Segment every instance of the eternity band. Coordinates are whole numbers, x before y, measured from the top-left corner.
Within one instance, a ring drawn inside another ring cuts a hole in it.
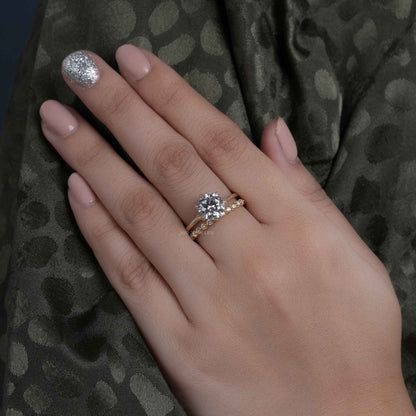
[[[189,231],[189,234],[192,240],[194,240],[201,234],[217,221],[220,217],[216,219],[209,219],[203,222]],[[231,212],[239,207],[245,205],[245,201],[243,199],[239,198],[238,200],[229,205],[230,206],[225,207],[224,214],[225,215],[229,214]]]

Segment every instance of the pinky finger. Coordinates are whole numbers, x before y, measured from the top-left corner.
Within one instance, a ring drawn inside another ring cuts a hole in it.
[[[344,235],[348,240],[351,245],[360,255],[366,253],[366,259],[387,279],[390,285],[390,278],[386,275],[384,266],[380,260],[371,251],[352,226],[311,173],[307,169],[297,155],[296,143],[290,130],[282,118],[280,121],[272,120],[265,128],[262,135],[261,146],[263,152],[271,158],[276,163],[292,184],[305,198],[319,209]]]
[[[111,216],[104,206],[97,198],[85,180],[77,173],[72,173],[68,180],[68,198],[77,223],[82,233],[110,282],[130,312],[155,355],[162,358],[163,364],[174,363],[176,345],[173,340],[189,328],[189,322],[174,294],[160,274],[138,249],[130,238]]]

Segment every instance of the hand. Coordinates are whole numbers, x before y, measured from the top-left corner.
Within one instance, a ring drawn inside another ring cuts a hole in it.
[[[293,138],[282,119],[270,123],[264,131],[261,152],[236,125],[195,91],[172,69],[151,53],[129,45],[119,48],[116,55],[122,77],[94,53],[75,53],[64,61],[63,74],[70,87],[93,113],[108,127],[145,176],[141,176],[75,111],[54,101],[45,101],[40,110],[44,135],[76,172],[69,177],[69,201],[77,222],[104,271],[130,311],[172,388],[189,413],[195,415],[285,415],[415,415],[402,376],[400,359],[401,319],[400,307],[385,267],[364,243],[299,160]],[[195,204],[200,194],[214,191],[223,196],[235,192],[247,202],[216,222],[193,242],[184,228],[196,215]]]

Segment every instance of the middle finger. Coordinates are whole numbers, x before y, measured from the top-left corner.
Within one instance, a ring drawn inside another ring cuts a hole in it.
[[[189,223],[196,216],[195,203],[199,194],[209,192],[217,192],[222,196],[228,196],[231,192],[212,170],[204,163],[190,142],[185,139],[150,107],[139,96],[124,79],[97,55],[91,52],[76,52],[65,59],[63,65],[64,78],[72,89],[92,112],[107,126],[133,160],[145,175],[158,189],[185,223]],[[227,217],[222,219],[219,228],[215,223],[215,237],[210,234],[199,236],[199,241],[214,258],[225,255],[235,240],[237,227],[243,220],[244,228],[260,225],[257,220],[242,206]],[[85,78],[88,73],[95,75],[95,77]],[[79,59],[84,67],[79,67]],[[91,82],[81,82],[86,80]]]

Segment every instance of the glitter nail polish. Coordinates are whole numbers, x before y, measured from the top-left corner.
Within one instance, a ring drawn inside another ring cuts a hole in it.
[[[99,71],[96,65],[90,56],[86,53],[82,51],[75,51],[67,56],[62,63],[62,68],[64,72],[68,75],[77,83],[85,87],[91,87],[96,84],[100,77]]]

